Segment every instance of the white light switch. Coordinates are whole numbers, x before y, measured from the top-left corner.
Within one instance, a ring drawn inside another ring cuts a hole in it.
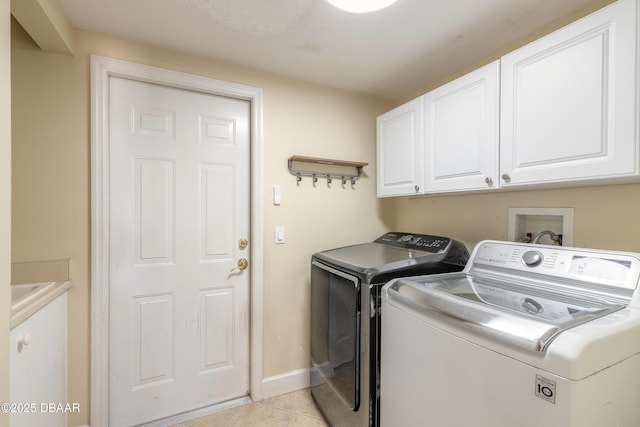
[[[285,242],[285,227],[283,226],[276,226],[275,229],[275,243],[278,244],[284,244]]]
[[[280,205],[281,201],[281,188],[279,185],[275,185],[273,188],[273,204],[276,205]]]

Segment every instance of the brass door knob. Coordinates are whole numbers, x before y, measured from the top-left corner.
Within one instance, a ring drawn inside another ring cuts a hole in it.
[[[248,268],[248,260],[244,258],[238,259],[237,266],[232,269],[231,272],[238,271],[242,271]]]
[[[241,238],[238,242],[238,247],[241,249],[245,249],[248,245],[248,240],[245,238]]]

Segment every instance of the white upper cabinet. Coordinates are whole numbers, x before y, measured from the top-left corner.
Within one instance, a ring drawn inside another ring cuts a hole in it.
[[[639,141],[636,127],[640,126],[638,80],[638,68],[637,0],[620,0],[606,7],[506,55],[497,61],[436,89],[379,117],[377,124],[378,197],[388,196],[540,186],[562,186],[640,181]]]
[[[382,115],[377,118],[377,197],[383,197],[422,194],[423,181],[423,156],[424,150],[423,127],[423,98],[419,97],[392,110]]]
[[[509,54],[501,58],[501,130],[500,153],[501,186],[506,187],[514,185],[563,183],[588,180],[604,182],[609,178],[631,177],[638,174],[637,138],[635,132],[636,120],[637,66],[636,45],[636,0],[622,0],[584,18]]]
[[[495,189],[499,184],[498,164],[499,136],[499,61],[496,61],[425,94],[425,192],[438,192]]]

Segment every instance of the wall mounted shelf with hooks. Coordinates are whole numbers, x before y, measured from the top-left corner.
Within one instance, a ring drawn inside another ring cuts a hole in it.
[[[303,176],[311,177],[314,183],[321,177],[327,179],[327,183],[331,183],[333,179],[340,179],[343,185],[350,181],[351,185],[355,185],[355,180],[361,176],[363,167],[369,163],[338,160],[294,155],[288,159],[288,167],[290,172],[297,177],[297,181],[300,182]],[[294,168],[294,162],[297,164],[302,163],[314,165],[319,165],[319,166],[304,168]],[[351,168],[355,169],[355,173],[342,173],[342,171]]]

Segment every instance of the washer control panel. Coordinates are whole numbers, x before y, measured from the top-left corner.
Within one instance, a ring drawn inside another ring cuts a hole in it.
[[[512,270],[513,275],[519,272],[538,273],[553,277],[558,280],[565,279],[576,280],[628,289],[635,289],[640,279],[640,254],[626,252],[600,251],[589,249],[526,244],[509,242],[485,241],[477,245],[472,256],[472,265],[485,269]]]
[[[541,264],[544,259],[544,257],[542,253],[534,250],[535,251],[529,251],[525,252],[522,256],[522,260],[523,264],[530,267],[534,267],[540,264]]]
[[[412,233],[393,232],[389,232],[374,241],[374,243],[380,243],[401,248],[436,253],[442,252],[446,250],[451,241],[450,238],[435,236]]]

